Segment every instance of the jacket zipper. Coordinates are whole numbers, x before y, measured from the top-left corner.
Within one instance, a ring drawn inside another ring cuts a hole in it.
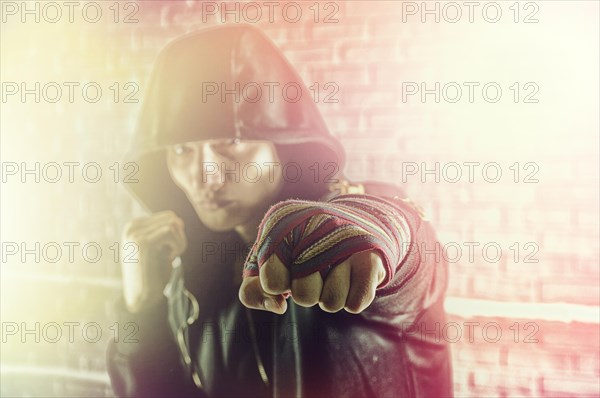
[[[179,327],[177,333],[177,341],[183,356],[184,361],[191,371],[191,376],[194,383],[200,390],[204,389],[198,372],[193,362],[185,341],[184,331],[198,319],[199,315],[199,305],[194,295],[183,286],[183,294],[191,301],[193,312],[186,320],[186,322]]]
[[[185,323],[178,328],[177,340],[184,357],[184,362],[191,368],[192,378],[197,388],[204,389],[198,373],[195,368],[185,341],[184,331],[198,319],[199,311],[199,306],[197,301],[193,295],[184,287],[184,295],[189,299],[192,304],[193,310],[193,314],[187,318]],[[258,371],[262,381],[269,388],[269,379],[263,362],[259,352],[254,322],[250,309],[246,308],[246,313],[248,320],[252,345],[255,356]]]

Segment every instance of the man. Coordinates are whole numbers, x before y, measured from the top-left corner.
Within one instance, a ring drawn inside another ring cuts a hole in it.
[[[160,54],[149,82],[131,158],[140,165],[140,182],[131,186],[133,194],[153,215],[132,221],[125,229],[123,239],[138,244],[138,262],[123,263],[124,298],[118,306],[121,328],[130,321],[136,338],[111,343],[108,352],[108,368],[115,393],[120,396],[246,396],[347,397],[452,396],[449,349],[440,336],[429,337],[420,330],[439,330],[444,321],[443,299],[447,281],[447,265],[419,252],[422,244],[431,249],[436,241],[430,226],[397,188],[381,184],[350,184],[338,171],[344,168],[343,148],[330,135],[302,80],[273,44],[256,27],[227,25],[190,34],[173,42]],[[278,92],[284,86],[300,88],[301,96]]]

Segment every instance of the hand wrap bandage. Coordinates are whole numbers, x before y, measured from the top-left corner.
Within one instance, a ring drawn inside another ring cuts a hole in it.
[[[410,239],[410,230],[406,221],[400,210],[385,200],[371,195],[350,195],[338,196],[328,202],[318,202],[295,200],[284,201],[272,206],[265,215],[259,228],[257,238],[246,260],[243,277],[257,276],[262,266],[274,253],[288,269],[292,279],[301,278],[319,271],[324,281],[331,270],[354,254],[372,249],[379,253],[386,271],[386,278],[377,288],[382,288],[390,282],[398,266],[405,255]]]

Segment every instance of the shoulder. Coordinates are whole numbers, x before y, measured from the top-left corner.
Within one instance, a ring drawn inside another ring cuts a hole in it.
[[[400,186],[390,183],[374,181],[351,181],[347,179],[339,179],[336,183],[330,184],[329,191],[322,200],[328,201],[340,195],[352,194],[357,195],[365,194],[378,197],[387,200],[407,213],[413,214],[420,220],[426,220],[424,213],[422,208],[412,200]]]
[[[388,183],[373,181],[353,181],[346,179],[339,179],[338,181],[329,185],[329,190],[325,197],[326,201],[336,196],[347,194],[367,194],[377,196],[392,198],[396,197],[399,198],[405,198],[405,193],[403,189],[396,185]]]

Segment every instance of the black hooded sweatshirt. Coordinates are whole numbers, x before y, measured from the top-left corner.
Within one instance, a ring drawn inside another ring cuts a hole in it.
[[[246,309],[238,300],[239,274],[249,249],[235,232],[216,233],[203,226],[183,192],[173,184],[166,167],[165,145],[214,138],[272,140],[282,162],[297,162],[305,171],[313,164],[330,165],[334,171],[343,170],[344,151],[330,134],[303,81],[271,41],[256,28],[246,25],[226,25],[189,34],[169,44],[160,54],[149,81],[133,146],[126,159],[139,165],[139,183],[127,185],[133,195],[150,212],[172,209],[184,220],[189,249],[181,256],[182,265],[173,270],[163,302],[138,314],[129,314],[121,298],[117,304],[119,324],[133,334],[110,344],[107,352],[108,368],[113,388],[117,396],[222,397],[356,397],[453,396],[449,348],[441,333],[446,321],[442,303],[447,284],[447,265],[439,256],[422,254],[421,247],[434,248],[437,242],[430,225],[397,186],[375,183],[352,184],[334,172],[335,179],[314,181],[310,173],[284,188],[278,200],[293,199],[326,201],[341,193],[370,194],[392,202],[410,228],[410,247],[389,284],[378,291],[374,302],[360,314],[326,313],[317,307],[305,308],[288,299],[288,309],[284,315]],[[222,89],[239,91],[257,84],[264,90],[259,100],[236,99],[233,91],[221,98]],[[300,88],[302,94],[292,99],[268,95],[269,86],[281,91],[285,84]]]

